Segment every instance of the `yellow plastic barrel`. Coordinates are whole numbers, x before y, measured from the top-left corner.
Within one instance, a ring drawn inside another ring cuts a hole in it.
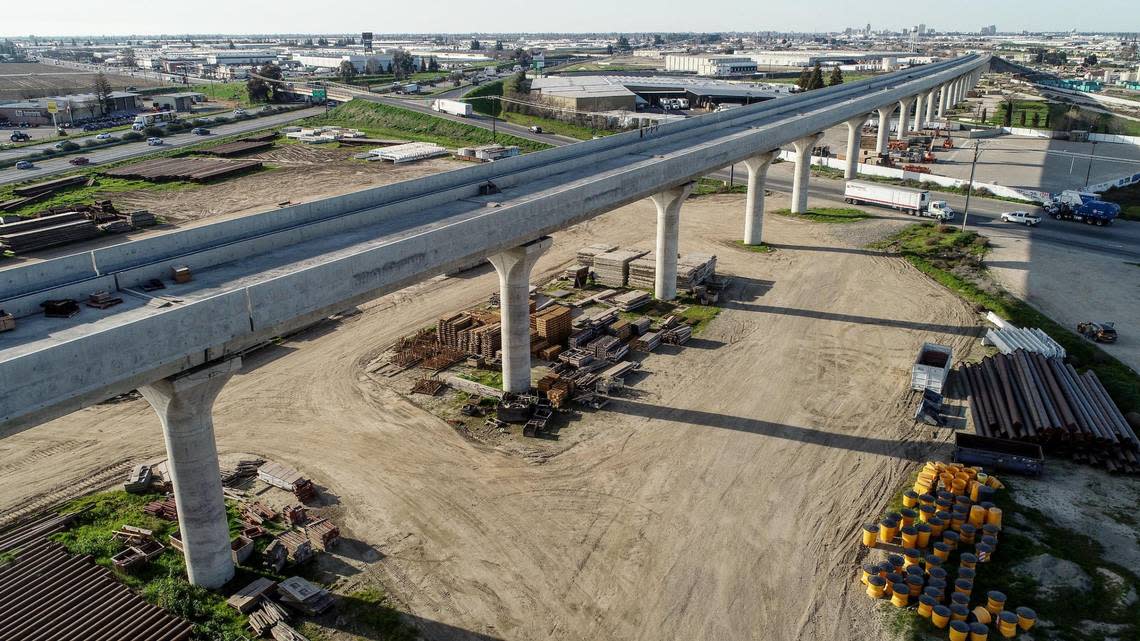
[[[959,541],[959,545],[974,545],[977,529],[969,523],[963,523],[959,531],[960,536]]]
[[[924,493],[919,496],[919,501],[920,507],[930,506],[934,506],[935,496],[932,494],[928,493]]]
[[[969,595],[961,592],[956,591],[950,594],[950,598],[952,605],[959,605],[965,608],[968,608],[970,599]]]
[[[984,607],[979,604],[972,612],[977,621],[988,625],[992,620],[992,614]]]
[[[897,607],[903,608],[907,606],[909,601],[909,591],[908,586],[904,583],[895,583],[892,587],[891,603]]]
[[[976,569],[977,557],[973,553],[963,552],[959,558],[961,568],[974,570]]]
[[[986,472],[978,472],[976,476],[976,480],[980,483],[986,486],[989,476]]]
[[[908,577],[913,576],[918,576],[920,581],[925,581],[925,572],[921,566],[916,564],[917,565],[910,565],[905,568],[904,576]]]
[[[1004,611],[999,614],[997,625],[999,632],[1004,638],[1011,638],[1015,637],[1018,631],[1018,624],[1019,618],[1014,612]]]
[[[931,618],[931,622],[934,627],[940,629],[946,628],[950,621],[951,612],[949,607],[942,605],[937,605],[932,608]]]
[[[918,517],[918,513],[916,510],[909,508],[903,508],[900,512],[901,516],[900,527],[906,527],[913,526]]]
[[[943,542],[937,542],[932,547],[934,556],[938,557],[943,562],[948,559],[951,549],[949,545]]]
[[[966,519],[966,514],[963,512],[954,512],[952,516],[951,521],[950,528],[955,531],[960,530],[961,526],[965,523]]]
[[[868,583],[868,579],[873,576],[877,576],[878,572],[878,566],[873,564],[864,564],[862,567],[862,572],[860,582],[866,586]]]
[[[1000,591],[994,590],[987,593],[986,609],[992,614],[996,615],[1003,611],[1004,606],[1006,599],[1006,595]]]
[[[975,570],[969,568],[959,567],[957,579],[966,579],[971,581],[975,580],[976,576]]]
[[[874,599],[878,599],[883,598],[886,584],[886,580],[878,576],[870,576],[868,580],[867,588],[866,592],[868,596]]]
[[[934,553],[926,555],[925,562],[928,574],[930,573],[932,568],[942,567],[941,566],[944,560],[943,558]]]
[[[987,536],[994,537],[995,543],[999,533],[999,528],[992,524],[986,523],[981,527],[981,531],[983,536]]]
[[[983,535],[979,541],[980,544],[985,544],[991,548],[991,552],[996,551],[998,541],[996,537],[988,535]]]
[[[928,567],[927,573],[932,580],[937,580],[946,581],[948,577],[948,573],[946,569],[942,567]]]
[[[921,551],[915,548],[907,548],[904,552],[904,569],[908,569],[913,566],[921,566],[922,560],[922,555]]]
[[[874,548],[877,541],[880,527],[878,524],[870,523],[862,525],[862,544],[869,548]]]
[[[957,548],[960,542],[961,537],[959,533],[951,530],[943,531],[942,542],[948,546],[952,550]]]
[[[945,527],[945,523],[942,518],[935,516],[929,520],[927,524],[931,527],[931,539],[939,538]]]
[[[919,523],[916,527],[917,532],[916,547],[920,549],[923,549],[929,546],[930,538],[932,534],[932,527],[927,523]]]
[[[889,520],[890,519],[882,521],[879,525],[879,541],[885,543],[891,543],[896,536],[897,535],[898,525],[897,521]]]
[[[927,618],[931,617],[934,606],[937,605],[937,601],[926,594],[919,596],[917,610],[917,614],[922,617]]]
[[[949,637],[950,641],[967,641],[969,637],[970,627],[965,621],[952,620],[949,625],[950,625]]]
[[[986,523],[994,525],[1000,529],[1002,522],[1002,510],[997,507],[991,507],[986,516]]]
[[[892,572],[887,575],[886,579],[887,583],[886,589],[888,594],[892,592],[894,584],[903,582],[905,578],[902,573],[896,572]]]
[[[951,611],[951,621],[966,621],[970,612],[965,604],[952,603],[949,607]]]
[[[972,592],[973,586],[973,581],[968,579],[960,579],[955,580],[955,592],[963,594],[969,597]]]
[[[1024,631],[1028,631],[1035,624],[1037,617],[1035,611],[1027,607],[1019,607],[1016,611],[1018,619],[1018,626]]]
[[[901,527],[901,545],[905,548],[913,548],[917,546],[918,532],[915,526],[911,525],[909,526]]]
[[[986,509],[979,505],[974,505],[970,508],[968,522],[976,528],[980,528],[985,524],[987,515]]]
[[[924,582],[922,576],[910,574],[906,579],[906,583],[908,587],[908,593],[911,598],[916,598],[921,595]]]
[[[970,641],[986,641],[988,637],[989,629],[987,625],[980,623],[972,623],[970,626]]]
[[[993,553],[993,547],[985,543],[978,543],[975,547],[975,553],[979,563],[984,563],[989,561]]]
[[[931,585],[927,585],[923,590],[923,595],[930,597],[937,603],[941,603],[944,598],[944,595],[941,588]]]
[[[1004,489],[1004,484],[995,476],[991,475],[987,480],[987,485],[992,488],[997,489]]]
[[[967,484],[966,493],[975,504],[979,499],[979,491],[981,484],[976,480],[971,479]]]
[[[956,494],[960,494],[964,492],[966,488],[966,480],[959,478],[955,478],[951,480],[950,489]]]
[[[902,502],[903,506],[909,508],[915,507],[918,503],[918,493],[912,490],[908,490],[903,493]]]

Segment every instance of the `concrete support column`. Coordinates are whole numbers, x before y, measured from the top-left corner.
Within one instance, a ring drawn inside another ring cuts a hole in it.
[[[850,180],[857,177],[857,169],[859,161],[859,156],[861,148],[860,144],[863,127],[869,117],[869,113],[846,121],[848,133],[846,155],[846,164],[844,174],[845,180]]]
[[[919,93],[915,98],[914,129],[920,131],[923,129],[925,121],[924,120],[924,111],[927,95],[926,93]]]
[[[215,399],[225,384],[241,366],[240,357],[202,366],[139,388],[140,392],[159,416],[163,429],[174,496],[176,501],[179,526],[189,583],[211,589],[220,588],[234,576],[234,565],[231,555],[230,540],[212,419],[212,410]]]
[[[934,114],[936,95],[937,89],[931,89],[928,94],[925,106],[926,111],[925,112],[924,124],[928,123],[934,119]]]
[[[743,242],[747,245],[758,245],[762,243],[762,227],[763,223],[766,174],[772,162],[778,156],[778,150],[764,153],[745,159],[744,163],[748,170],[748,191],[746,197],[746,205]]]
[[[939,87],[939,98],[937,108],[937,117],[940,119],[944,118],[946,109],[947,109],[948,94],[950,90],[950,83],[945,83]]]
[[[885,153],[888,149],[891,116],[895,108],[894,104],[887,106],[878,108],[877,110],[879,121],[876,144],[876,154]]]
[[[915,97],[910,97],[899,100],[899,114],[900,112],[898,132],[897,136],[899,140],[904,140],[909,130],[909,119],[910,113],[915,101]]]
[[[529,307],[529,282],[532,269],[537,260],[552,244],[550,237],[544,237],[519,247],[512,248],[487,257],[499,274],[500,288],[501,340],[503,391],[513,393],[526,393],[531,385],[531,377]]]
[[[791,213],[805,213],[808,209],[808,185],[810,177],[811,152],[823,135],[822,132],[793,141],[796,154],[791,209]]]
[[[676,296],[677,267],[679,239],[679,217],[681,206],[692,190],[693,183],[685,184],[650,196],[657,209],[657,229],[655,259],[655,297],[660,300],[673,300]]]

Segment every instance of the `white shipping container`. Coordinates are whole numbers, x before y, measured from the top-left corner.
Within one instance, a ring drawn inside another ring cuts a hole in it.
[[[853,180],[846,183],[844,197],[846,202],[850,204],[873,204],[901,210],[911,214],[917,214],[926,210],[929,200],[929,191],[913,189],[891,185]]]
[[[471,116],[473,112],[472,107],[469,103],[444,99],[435,99],[431,105],[431,109],[438,112],[441,112],[463,117]]]

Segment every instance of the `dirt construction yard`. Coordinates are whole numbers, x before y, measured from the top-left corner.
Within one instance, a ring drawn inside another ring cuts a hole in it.
[[[764,232],[777,251],[765,255],[738,248],[744,197],[720,194],[693,199],[682,210],[681,250],[716,253],[719,271],[734,278],[720,317],[684,348],[652,354],[643,364],[649,375],[606,409],[581,415],[540,458],[470,442],[408,400],[406,385],[392,388],[369,377],[364,367],[399,336],[432,324],[440,315],[486,299],[498,280],[486,267],[457,277],[432,279],[246,357],[244,370],[225,388],[215,407],[216,438],[223,453],[250,452],[296,467],[310,476],[342,511],[342,532],[357,543],[342,575],[341,586],[383,585],[428,639],[579,640],[597,639],[838,640],[878,638],[881,624],[857,580],[859,525],[878,514],[916,462],[948,455],[948,431],[912,428],[907,390],[910,364],[923,340],[953,345],[957,359],[974,349],[977,318],[969,307],[901,261],[859,248],[907,221],[879,218],[851,225],[826,225],[769,215]],[[0,440],[0,510],[12,510],[114,466],[164,454],[157,417],[141,399],[94,407]],[[594,242],[649,246],[654,235],[654,206],[642,201],[558,234],[533,277],[537,283],[572,262],[577,248]],[[768,207],[787,207],[785,196],[773,195]],[[328,631],[326,639],[347,639],[345,632]]]

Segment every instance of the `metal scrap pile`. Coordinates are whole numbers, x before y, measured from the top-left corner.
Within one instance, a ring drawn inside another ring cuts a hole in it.
[[[1082,374],[1061,359],[1019,349],[1011,353],[988,357],[978,364],[962,366],[959,370],[968,387],[971,413],[976,432],[983,436],[1038,442],[1052,452],[1069,455],[1075,460],[1104,467],[1113,472],[1140,472],[1140,441],[1093,371]]]

